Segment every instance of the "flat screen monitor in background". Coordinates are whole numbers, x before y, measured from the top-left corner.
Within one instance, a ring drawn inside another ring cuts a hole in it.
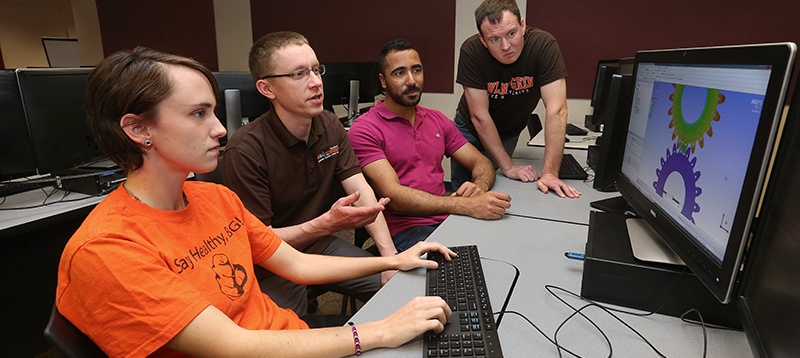
[[[42,37],[41,41],[47,58],[49,67],[58,68],[62,68],[81,67],[81,62],[80,48],[77,38],[66,38]]]
[[[358,100],[353,103],[373,103],[376,96],[381,93],[381,88],[378,76],[379,72],[377,62],[325,62],[326,72],[322,77],[324,94],[323,106],[326,110],[333,111],[333,105],[348,105],[348,111],[349,114],[356,109],[349,108],[351,98],[351,81],[358,81]]]
[[[83,98],[86,81],[92,68],[64,68],[62,69],[17,69],[16,71],[28,125],[33,145],[38,174],[58,174],[74,167],[94,162],[105,158],[95,142],[89,128]]]
[[[757,227],[754,231],[754,241],[746,262],[738,303],[742,324],[755,357],[772,357],[795,356],[800,350],[800,286],[800,265],[797,260],[800,255],[800,223],[796,217],[800,209],[800,165],[800,86],[795,86],[793,98],[784,127],[760,212]]]
[[[639,51],[635,58],[633,98],[621,173],[617,179],[617,188],[622,195],[721,303],[728,303],[736,296],[737,277],[751,230],[779,124],[796,52],[795,43],[768,44],[647,51]]]
[[[632,89],[632,74],[614,74],[611,79],[605,101],[602,105],[604,109],[604,122],[601,137],[597,139],[598,158],[594,168],[595,175],[593,181],[593,188],[599,191],[607,192],[616,191],[616,178],[621,169],[631,105]]]
[[[227,129],[228,133],[222,144],[226,143],[228,138],[240,127],[248,122],[257,118],[268,111],[270,107],[270,101],[259,92],[255,85],[255,81],[249,72],[233,71],[231,72],[212,72],[219,85],[219,92],[217,98],[218,103],[215,111],[215,115]]]
[[[607,59],[598,61],[596,73],[590,105],[594,107],[598,104],[600,95],[604,92],[603,88],[607,88],[611,74],[616,73],[619,67],[619,59]]]
[[[594,86],[590,103],[593,107],[592,115],[586,116],[584,126],[588,129],[595,132],[601,132],[603,124],[607,121],[607,117],[615,115],[613,112],[608,112],[607,107],[610,103],[608,97],[611,90],[610,86],[612,76],[616,74],[622,74],[631,75],[633,70],[633,58],[624,58],[620,59],[610,59],[598,61]]]
[[[15,70],[0,70],[0,181],[8,180],[36,174],[36,165],[31,142],[16,76]]]

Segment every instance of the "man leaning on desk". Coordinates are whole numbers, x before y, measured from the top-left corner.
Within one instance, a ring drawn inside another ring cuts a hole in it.
[[[552,190],[561,197],[579,198],[581,192],[557,178],[563,152],[567,114],[566,87],[566,67],[555,38],[550,34],[538,28],[527,27],[515,0],[485,0],[474,12],[479,33],[467,39],[461,46],[456,82],[461,84],[464,90],[454,120],[464,137],[490,158],[506,177],[527,182],[538,180],[538,188],[545,193]],[[546,107],[545,130],[545,158],[541,177],[534,168],[528,165],[516,165],[511,158],[521,131],[526,127],[529,116],[536,107],[540,98]],[[451,162],[451,181],[454,189],[469,178],[469,173],[456,162]]]
[[[402,251],[425,239],[451,214],[461,214],[483,219],[500,219],[510,205],[510,195],[490,190],[495,182],[495,171],[489,160],[484,156],[459,133],[452,121],[439,111],[419,106],[424,82],[423,67],[418,53],[408,41],[399,39],[386,43],[379,56],[379,78],[386,97],[364,114],[356,119],[349,131],[352,146],[361,163],[363,172],[378,193],[391,199],[384,214],[396,247]],[[470,181],[465,182],[451,195],[447,196],[443,181],[442,157],[448,155],[470,170]]]

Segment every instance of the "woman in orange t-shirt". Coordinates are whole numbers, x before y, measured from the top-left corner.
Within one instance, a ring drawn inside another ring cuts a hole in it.
[[[185,181],[190,172],[203,173],[216,169],[220,138],[227,133],[213,113],[218,86],[210,70],[193,60],[142,48],[114,53],[97,66],[87,81],[86,104],[91,129],[101,149],[129,175],[126,181],[91,212],[66,246],[60,263],[56,303],[60,312],[111,356],[343,356],[374,348],[399,346],[429,330],[440,332],[452,313],[439,297],[418,297],[381,321],[312,330],[290,310],[280,308],[261,292],[252,270],[255,263],[293,281],[306,284],[338,282],[392,269],[435,268],[437,263],[419,258],[424,252],[439,251],[449,258],[453,253],[437,243],[421,243],[399,255],[388,257],[350,258],[308,255],[296,251],[245,209],[238,197],[222,185]],[[375,215],[384,208],[380,204],[370,208],[357,208],[365,215]]]

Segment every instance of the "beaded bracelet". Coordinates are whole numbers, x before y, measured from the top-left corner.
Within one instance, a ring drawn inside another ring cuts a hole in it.
[[[355,347],[355,355],[359,357],[362,353],[358,333],[355,325],[352,321],[347,323],[351,328],[353,334],[353,338]]]

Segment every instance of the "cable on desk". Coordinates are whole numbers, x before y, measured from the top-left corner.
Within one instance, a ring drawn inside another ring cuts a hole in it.
[[[498,317],[495,323],[496,328],[500,328],[500,323],[504,315],[503,313],[506,309],[508,305],[516,285],[520,276],[520,270],[513,264],[509,262],[503,260],[495,259],[484,257],[479,257],[483,260],[493,261],[501,263],[504,263],[513,267],[515,271],[515,275],[505,299],[500,311],[497,313]]]
[[[509,310],[504,312],[506,313],[516,315],[522,318],[527,322],[535,329],[546,339],[552,344],[556,346],[559,350],[559,356],[562,350],[578,358],[581,358],[581,356],[571,351],[565,347],[560,346],[535,324],[528,318],[524,315],[516,311]],[[611,346],[610,340],[605,334],[593,321],[589,320],[589,322],[593,324],[603,336],[605,338],[608,345]],[[611,357],[611,354],[609,353],[608,357]]]
[[[589,224],[588,223],[576,222],[556,219],[525,215],[522,214],[510,213],[507,212],[505,215],[507,216],[511,216],[525,218],[540,220],[553,222],[569,224],[587,226],[588,228]]]
[[[38,205],[23,206],[7,207],[6,208],[0,207],[0,211],[4,211],[21,210],[38,208],[61,203],[76,202],[90,199],[107,195],[107,193],[99,193],[91,195],[85,197],[70,199],[66,199],[66,197],[70,192],[64,193],[61,199],[53,202],[47,202],[48,198],[58,191],[57,189],[50,193],[45,192],[46,197],[43,203]],[[42,187],[41,190],[45,190]],[[0,201],[0,206],[2,203]]]
[[[554,334],[554,339],[557,343],[557,334],[561,327],[574,316],[579,314],[599,329],[600,329],[593,321],[580,312],[587,307],[596,307],[601,309],[614,318],[642,339],[655,353],[661,357],[666,358],[666,356],[662,353],[649,341],[639,332],[612,312],[616,312],[641,317],[650,316],[658,311],[653,311],[644,314],[608,307],[576,294],[570,291],[557,286],[545,285],[545,288],[555,297],[564,304],[576,311],[564,320]],[[551,290],[553,289],[559,290],[589,303],[577,310]],[[702,316],[698,310],[693,308],[681,315],[682,321],[689,323],[694,323],[685,319],[685,316],[692,312],[697,313],[700,318],[704,341],[703,348],[703,357],[707,357],[707,327],[710,327],[704,323]],[[562,346],[555,344],[560,348]],[[663,307],[663,303],[659,308]]]

